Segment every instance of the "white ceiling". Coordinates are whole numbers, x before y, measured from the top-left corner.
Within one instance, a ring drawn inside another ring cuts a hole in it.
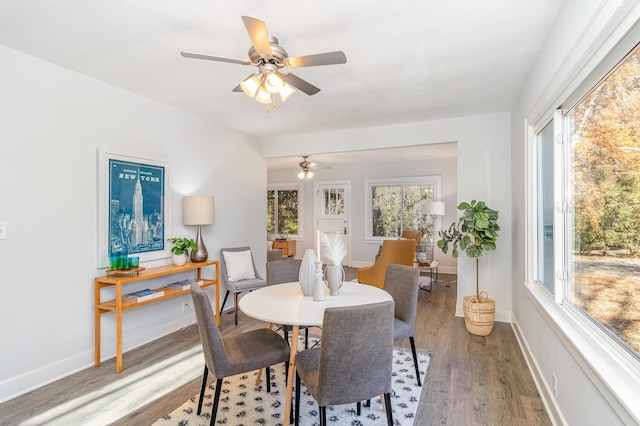
[[[0,43],[67,68],[259,137],[401,123],[510,110],[557,14],[561,0],[410,0],[396,2],[363,0],[327,0],[314,2],[301,0],[67,0],[53,1],[31,0],[3,0],[0,4]],[[294,74],[323,89],[312,97],[299,92],[268,115],[263,105],[231,89],[255,70],[250,66],[183,58],[178,53],[183,50],[244,59],[251,44],[240,15],[256,16],[265,20],[269,33],[277,37],[291,57],[340,50],[347,55],[347,64],[295,69]]]

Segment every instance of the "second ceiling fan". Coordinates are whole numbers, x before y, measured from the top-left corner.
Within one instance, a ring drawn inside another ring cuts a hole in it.
[[[192,52],[182,51],[181,55],[188,58],[201,59],[245,65],[250,65],[258,67],[258,72],[252,74],[232,90],[238,92],[244,91],[247,95],[264,104],[272,103],[271,94],[280,94],[283,103],[295,92],[294,88],[308,95],[313,95],[319,92],[319,88],[291,73],[283,69],[288,68],[295,68],[346,63],[346,57],[343,51],[337,51],[303,56],[289,57],[285,49],[278,44],[278,39],[268,34],[265,22],[258,18],[247,16],[241,16],[252,43],[252,47],[248,51],[249,60],[224,57]]]

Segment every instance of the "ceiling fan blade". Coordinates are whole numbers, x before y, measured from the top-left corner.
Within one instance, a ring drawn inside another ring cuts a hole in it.
[[[292,68],[296,68],[325,65],[339,64],[343,64],[347,62],[346,55],[341,51],[337,51],[333,52],[330,52],[318,54],[286,58],[284,61],[285,65]]]
[[[289,73],[283,73],[282,79],[290,85],[310,96],[317,93],[321,90],[313,85],[298,77],[293,74]]]
[[[191,52],[182,51],[180,52],[181,56],[188,58],[201,59],[216,61],[221,62],[234,63],[244,65],[251,65],[251,61],[245,60],[216,56],[210,55]]]
[[[243,90],[240,85],[239,83],[234,89],[231,90],[234,92],[243,92]]]
[[[260,19],[248,16],[242,16],[243,21],[251,39],[253,45],[257,53],[266,57],[272,57],[273,55],[265,22]]]

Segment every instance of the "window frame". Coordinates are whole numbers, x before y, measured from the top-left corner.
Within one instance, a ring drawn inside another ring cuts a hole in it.
[[[408,186],[425,185],[423,186],[433,185],[433,201],[441,201],[441,195],[442,179],[441,175],[425,175],[423,176],[366,179],[364,183],[365,188],[364,209],[364,239],[365,243],[378,244],[392,237],[379,237],[373,236],[372,211],[372,194],[374,186]],[[437,215],[434,224],[434,229],[441,229],[440,223],[441,217]]]
[[[283,191],[298,190],[298,234],[287,234],[289,238],[296,239],[304,239],[304,186],[299,183],[276,183],[267,185],[267,202],[268,200],[268,191]],[[272,239],[278,237],[281,232],[277,232],[273,233],[267,233],[267,238]],[[276,204],[275,213],[276,215],[275,220],[277,228],[278,219],[277,214],[277,206]]]
[[[565,301],[569,287],[569,276],[572,226],[570,213],[572,194],[569,178],[571,150],[566,131],[569,127],[566,113],[573,108],[634,49],[640,39],[640,25],[636,25],[577,85],[569,83],[572,88],[558,98],[564,100],[557,109],[543,113],[530,123],[525,119],[526,139],[526,178],[528,191],[526,197],[526,279],[524,283],[528,297],[551,328],[598,388],[607,398],[621,418],[636,421],[640,416],[640,407],[637,403],[637,391],[640,387],[640,359],[630,352],[583,311]],[[554,249],[554,293],[552,294],[535,278],[537,273],[538,192],[537,181],[538,177],[537,134],[551,121],[554,125]]]

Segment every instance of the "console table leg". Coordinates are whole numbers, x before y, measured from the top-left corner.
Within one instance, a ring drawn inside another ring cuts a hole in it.
[[[121,372],[123,368],[122,355],[122,285],[119,283],[116,287],[116,308],[115,312],[116,316],[116,358],[116,372]]]

